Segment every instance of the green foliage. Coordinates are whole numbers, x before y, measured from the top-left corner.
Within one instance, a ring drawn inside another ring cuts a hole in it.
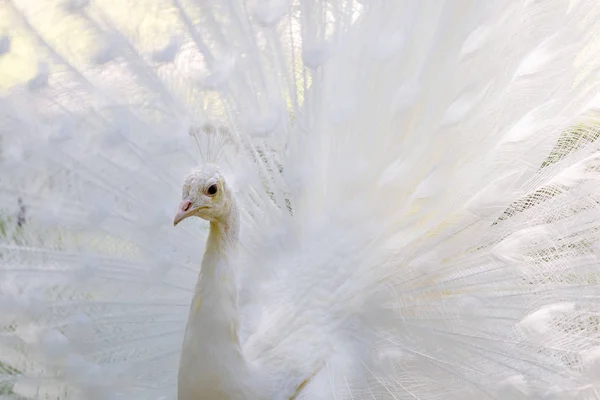
[[[20,375],[20,371],[19,371],[12,367],[6,364],[0,362],[0,375],[7,376],[15,376]],[[13,383],[9,381],[0,381],[0,394],[5,396],[14,395],[13,389]]]
[[[6,238],[7,236],[7,227],[10,222],[10,217],[5,217],[7,216],[0,215],[0,238]]]

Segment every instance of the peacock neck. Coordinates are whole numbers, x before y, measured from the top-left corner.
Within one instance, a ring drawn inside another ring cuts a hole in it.
[[[236,257],[239,232],[239,218],[235,206],[227,219],[211,222],[200,274],[188,320],[182,353],[179,377],[179,399],[231,399],[244,398],[243,393],[248,392],[248,386],[251,379],[241,348],[238,336],[239,319],[237,281],[235,273],[237,264]]]
[[[198,313],[207,322],[211,321],[215,330],[220,327],[229,330],[235,328],[234,336],[235,342],[239,346],[237,339],[238,311],[238,301],[236,269],[237,250],[239,237],[239,219],[237,209],[234,205],[226,218],[210,221],[210,230],[202,263],[200,276],[197,286],[195,296],[196,310],[191,310]]]
[[[236,207],[233,207],[230,213],[226,218],[215,220],[210,222],[210,229],[205,252],[202,263],[202,276],[210,277],[216,274],[233,274],[232,265],[233,259],[236,256],[239,237],[239,215]]]

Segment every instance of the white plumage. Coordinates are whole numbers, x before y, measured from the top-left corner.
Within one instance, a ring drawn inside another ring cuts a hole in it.
[[[600,83],[597,41],[600,25],[600,7],[591,0],[466,1],[241,0],[51,1],[13,0],[0,5],[0,399],[313,399],[600,399],[599,130],[594,106]]]

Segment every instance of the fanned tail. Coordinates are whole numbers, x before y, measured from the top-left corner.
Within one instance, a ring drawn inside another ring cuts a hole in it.
[[[590,2],[401,3],[379,2],[369,5],[323,65],[314,70],[304,113],[296,126],[283,174],[297,187],[293,221],[286,225],[286,243],[270,242],[261,265],[286,270],[285,281],[275,278],[267,284],[276,300],[258,326],[257,340],[249,346],[271,363],[308,335],[295,332],[311,331],[309,349],[322,349],[323,365],[315,366],[313,352],[298,350],[293,364],[301,376],[311,376],[315,370],[328,371],[307,389],[307,398],[354,398],[364,396],[375,398],[597,398],[599,380],[595,377],[599,303],[596,231],[600,216],[597,207],[598,125],[593,103],[598,87],[598,58],[593,54],[599,8]],[[315,329],[313,320],[335,321]]]

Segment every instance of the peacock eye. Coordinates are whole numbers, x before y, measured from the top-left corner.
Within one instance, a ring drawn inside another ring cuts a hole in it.
[[[206,192],[207,192],[207,194],[212,196],[216,194],[218,190],[217,184],[214,184],[209,187],[208,188]]]

